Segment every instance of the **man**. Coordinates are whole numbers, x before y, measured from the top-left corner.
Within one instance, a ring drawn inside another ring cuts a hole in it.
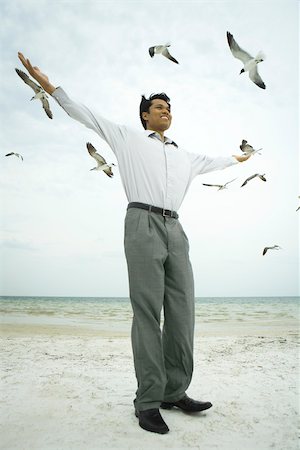
[[[113,123],[93,112],[85,106],[76,103],[68,97],[61,87],[55,88],[38,68],[32,66],[29,60],[19,53],[19,58],[28,71],[73,119],[77,120],[100,135],[109,145],[117,157],[121,179],[129,202],[125,222],[125,236],[124,243],[129,275],[130,297],[134,315],[132,326],[132,344],[138,388],[134,402],[135,412],[143,429],[162,434],[167,433],[169,429],[159,412],[159,408],[170,409],[176,407],[189,412],[203,411],[211,407],[212,403],[192,400],[186,394],[193,373],[194,297],[193,275],[189,257],[189,247],[188,240],[179,222],[177,212],[191,182],[196,175],[227,167],[245,160],[250,156],[219,157],[215,158],[186,152],[178,147],[176,143],[164,135],[172,120],[170,100],[165,93],[153,95],[148,99],[142,97],[140,108],[140,116],[145,132],[140,132]],[[162,333],[160,327],[160,316],[164,307],[164,324]]]

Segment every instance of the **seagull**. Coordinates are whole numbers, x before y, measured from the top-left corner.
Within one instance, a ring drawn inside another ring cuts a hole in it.
[[[227,185],[232,182],[236,180],[237,178],[234,179],[228,182],[223,185],[217,185],[213,184],[201,183],[205,186],[218,187],[219,189],[217,190],[220,190],[227,189]]]
[[[260,155],[261,155],[260,150],[261,152],[262,148],[255,150],[251,145],[247,143],[248,141],[243,139],[241,144],[240,147],[240,148],[244,155],[255,155],[253,154],[258,153]]]
[[[300,205],[296,210],[296,212],[300,209]],[[300,196],[297,197],[300,198]]]
[[[234,39],[232,34],[227,31],[227,40],[231,51],[234,57],[242,61],[245,67],[241,70],[240,74],[249,71],[249,78],[259,87],[266,90],[266,87],[258,72],[257,68],[257,64],[265,60],[266,58],[264,54],[260,51],[255,58],[247,52],[240,48],[236,41]]]
[[[98,154],[96,150],[91,143],[87,143],[86,145],[89,153],[97,162],[97,166],[89,170],[99,170],[105,172],[109,177],[113,177],[113,174],[111,168],[111,167],[116,165],[112,163],[111,164],[107,164],[104,158],[99,154]]]
[[[170,60],[177,64],[179,64],[177,60],[169,54],[168,47],[170,47],[170,43],[165,44],[167,45],[161,45],[153,46],[149,48],[149,53],[152,59],[155,53],[156,54],[161,54]]]
[[[21,156],[19,153],[11,152],[5,155],[6,156],[16,155],[14,156],[21,158],[22,162],[23,160],[22,154]]]
[[[277,245],[276,245],[269,247],[265,247],[263,250],[263,255],[264,255],[266,254],[268,250],[272,249],[277,250],[281,249],[281,247]]]
[[[17,69],[15,69],[18,75],[22,78],[24,82],[28,85],[34,90],[35,94],[31,99],[32,100],[37,99],[41,100],[44,109],[48,117],[51,119],[53,118],[53,115],[50,109],[48,100],[47,99],[48,97],[46,93],[43,88],[36,83],[28,77],[28,75],[22,71],[16,68]]]
[[[256,178],[254,177],[259,177],[262,181],[266,182],[267,181],[265,177],[265,174],[260,175],[260,174],[257,173],[247,178],[241,186],[242,187],[246,185],[248,181],[251,181],[249,180]]]

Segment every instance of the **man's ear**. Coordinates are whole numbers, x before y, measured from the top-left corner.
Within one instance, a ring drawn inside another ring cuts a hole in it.
[[[145,120],[146,122],[147,118],[148,113],[147,112],[143,112],[142,115],[143,120]]]

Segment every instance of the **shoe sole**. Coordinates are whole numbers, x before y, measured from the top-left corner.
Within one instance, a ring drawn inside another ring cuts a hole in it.
[[[139,426],[143,429],[150,432],[161,434],[165,434],[169,432],[169,429],[159,430],[155,429],[155,430],[144,426],[139,423]]]

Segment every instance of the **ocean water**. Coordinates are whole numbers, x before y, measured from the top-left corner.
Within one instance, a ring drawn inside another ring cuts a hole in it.
[[[1,296],[0,301],[0,325],[46,325],[84,327],[101,331],[117,331],[129,333],[131,325],[132,312],[129,298],[112,298],[48,297],[23,297]],[[299,326],[299,311],[300,301],[299,297],[233,297],[201,298],[197,297],[195,301],[195,310],[196,330],[217,330],[223,328],[238,328],[245,331],[251,327],[263,330],[270,328],[297,330]]]

